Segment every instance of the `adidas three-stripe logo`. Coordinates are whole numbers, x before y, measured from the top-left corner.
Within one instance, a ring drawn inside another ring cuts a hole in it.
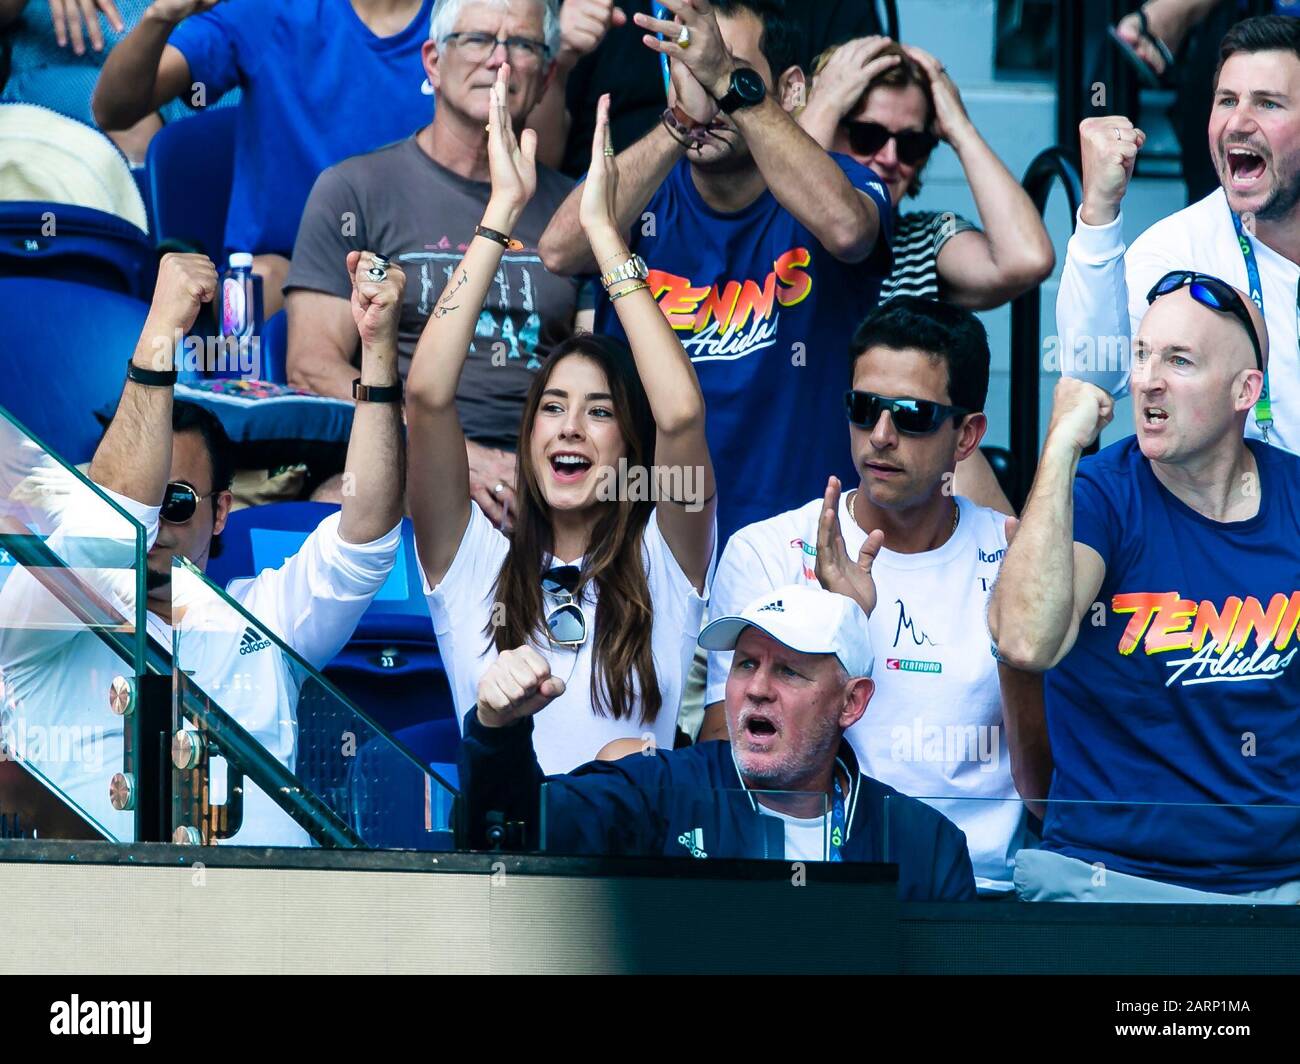
[[[758,612],[774,611],[779,612],[784,612],[783,600],[778,599],[759,608]]]
[[[249,626],[245,630],[241,639],[240,654],[247,655],[271,647],[271,641],[262,637],[253,627]]]

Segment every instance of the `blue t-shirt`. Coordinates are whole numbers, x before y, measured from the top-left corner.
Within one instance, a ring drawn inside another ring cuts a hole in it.
[[[226,251],[291,254],[302,211],[317,175],[330,165],[405,137],[431,120],[434,103],[419,56],[427,34],[433,0],[424,0],[419,12],[405,29],[390,37],[378,38],[361,21],[348,0],[296,0],[272,4],[261,0],[228,0],[211,11],[185,19],[172,33],[169,42],[185,55],[194,82],[204,84],[207,104],[238,85],[245,93],[237,122],[232,191],[225,233]]]
[[[859,264],[840,263],[767,190],[744,211],[722,214],[706,204],[695,187],[689,163],[682,159],[655,193],[633,231],[633,248],[649,265],[651,290],[692,360],[706,401],[708,440],[718,483],[719,546],[737,528],[794,508],[823,493],[832,473],[848,484],[856,483],[842,396],[851,385],[849,346],[855,328],[875,305],[882,278],[889,274],[893,213],[885,187],[869,169],[844,156],[832,155],[854,186],[875,201],[883,227],[875,250]],[[608,299],[598,303],[597,331],[625,337]]]
[[[1187,507],[1160,484],[1132,436],[1080,462],[1074,488],[1074,540],[1095,549],[1107,565],[1096,608],[1084,616],[1074,648],[1046,677],[1046,711],[1055,769],[1050,799],[1121,805],[1049,804],[1044,833],[1045,848],[1117,871],[1205,890],[1240,894],[1300,879],[1300,808],[1300,777],[1300,668],[1296,630],[1300,605],[1300,457],[1249,439],[1259,476],[1246,487],[1261,492],[1259,512],[1249,520],[1219,524]],[[1193,803],[1182,807],[1136,803]]]

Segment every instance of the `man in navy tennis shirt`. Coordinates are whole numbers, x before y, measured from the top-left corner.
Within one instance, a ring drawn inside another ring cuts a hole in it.
[[[1047,722],[1054,768],[1042,850],[1017,854],[1016,887],[1025,900],[1300,902],[1300,665],[1296,665],[1300,595],[1300,457],[1242,435],[1267,369],[1267,335],[1261,313],[1245,294],[1212,277],[1174,270],[1154,286],[1138,332],[1131,378],[1136,434],[1080,461],[1080,455],[1114,414],[1111,397],[1092,383],[1061,379],[1035,483],[990,602],[989,624],[1002,658],[1018,668],[1048,672],[1045,685]]]
[[[841,421],[849,336],[875,303],[880,281],[889,272],[892,211],[885,187],[872,172],[846,157],[829,155],[800,129],[789,114],[802,98],[798,27],[773,0],[667,0],[665,6],[681,24],[634,15],[647,46],[670,56],[673,82],[672,108],[649,134],[618,155],[618,216],[633,251],[644,258],[643,275],[693,361],[707,402],[709,446],[718,471],[720,544],[734,529],[800,505],[823,488],[828,471],[847,478],[854,472],[838,440],[824,429]],[[555,273],[606,272],[616,264],[594,263],[578,222],[579,190],[559,209],[539,244],[544,263]],[[596,331],[621,335],[613,310],[603,298],[597,308]]]
[[[540,821],[546,820],[545,848],[553,853],[891,862],[898,865],[901,900],[967,900],[976,895],[964,834],[938,812],[861,773],[843,732],[865,713],[874,688],[866,614],[855,599],[819,588],[791,585],[763,593],[738,615],[717,619],[700,634],[700,644],[707,650],[734,651],[725,700],[730,738],[672,751],[645,750],[614,761],[595,761],[562,776],[543,777],[531,744],[532,716],[565,691],[564,683],[533,648],[525,646],[501,654],[482,674],[476,707],[466,714],[459,769],[471,847],[484,847],[489,813],[526,823],[531,844],[538,845]]]

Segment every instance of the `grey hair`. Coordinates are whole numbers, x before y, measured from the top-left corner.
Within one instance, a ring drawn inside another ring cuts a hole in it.
[[[440,45],[454,30],[456,22],[463,8],[470,4],[483,4],[507,10],[510,0],[436,0],[431,17],[429,37]],[[555,56],[562,41],[558,14],[558,0],[532,0],[542,8],[544,13],[543,36],[552,60]]]

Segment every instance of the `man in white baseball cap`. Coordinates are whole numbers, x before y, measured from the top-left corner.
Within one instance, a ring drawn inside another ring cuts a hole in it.
[[[699,636],[705,650],[734,652],[725,697],[729,741],[713,741],[670,752],[648,747],[615,761],[594,761],[562,776],[544,777],[531,747],[532,717],[564,691],[564,680],[551,675],[547,662],[529,645],[504,652],[483,672],[476,707],[467,713],[459,762],[467,846],[485,847],[489,822],[524,821],[529,846],[537,847],[545,782],[546,850],[559,853],[891,862],[899,866],[899,898],[907,900],[966,900],[976,895],[964,834],[938,812],[861,773],[843,732],[866,712],[874,687],[866,614],[855,599],[815,587],[792,585],[765,592],[736,615],[716,619]]]

